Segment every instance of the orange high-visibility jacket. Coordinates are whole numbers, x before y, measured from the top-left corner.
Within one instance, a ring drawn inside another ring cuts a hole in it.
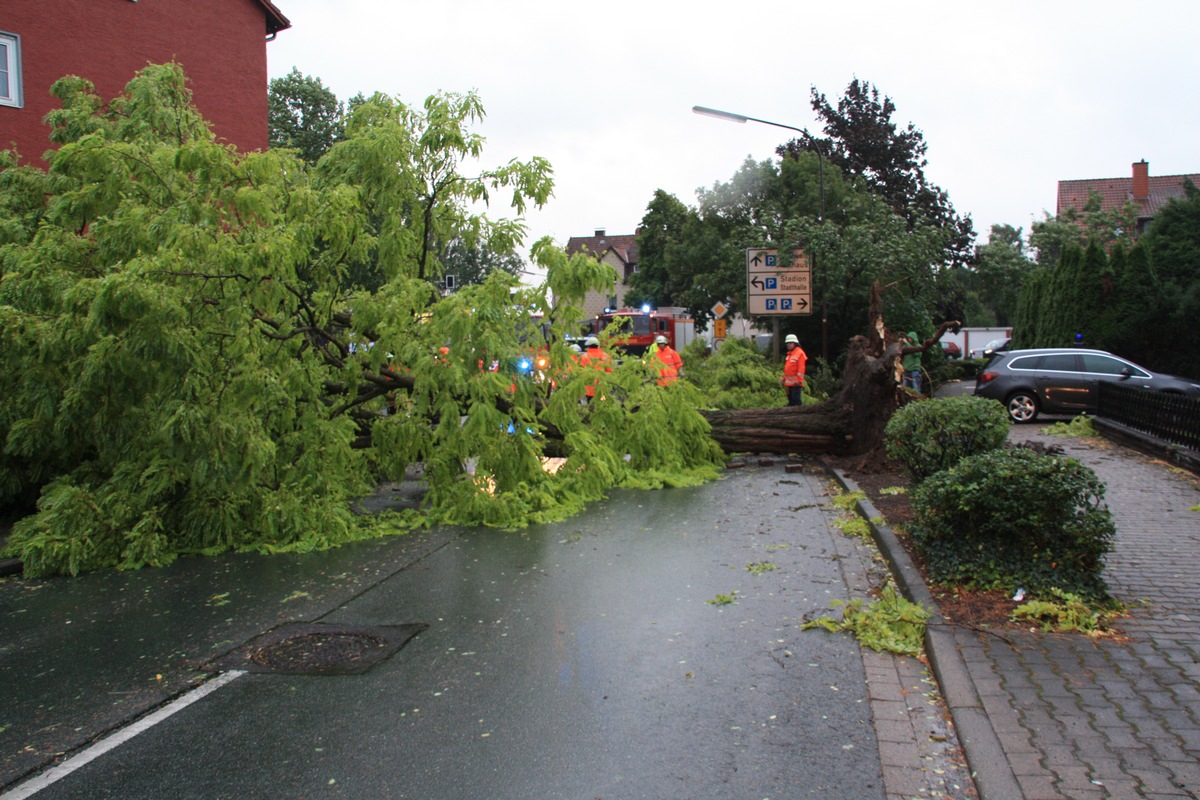
[[[579,364],[584,367],[589,367],[593,369],[602,369],[606,372],[612,373],[611,360],[608,354],[598,347],[589,347],[580,358]],[[586,396],[590,398],[595,396],[596,387],[594,382],[591,382],[586,385]]]
[[[665,385],[676,380],[679,372],[683,367],[681,356],[667,344],[666,346],[659,346],[655,353],[662,365],[659,371],[660,375],[659,385]]]
[[[783,385],[788,386],[804,386],[807,357],[805,351],[798,345],[788,352],[784,366]]]

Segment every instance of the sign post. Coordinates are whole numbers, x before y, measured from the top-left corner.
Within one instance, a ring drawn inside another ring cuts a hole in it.
[[[711,311],[714,317],[713,325],[714,347],[718,341],[726,338],[727,332],[726,320],[724,318],[728,311],[728,307],[723,301],[718,301],[712,306]]]
[[[811,315],[811,265],[804,251],[798,248],[793,251],[793,258],[790,264],[784,265],[779,263],[778,251],[770,249],[747,249],[747,312],[752,315]]]

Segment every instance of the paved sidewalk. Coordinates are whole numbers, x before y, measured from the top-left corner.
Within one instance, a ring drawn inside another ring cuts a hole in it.
[[[1200,546],[1200,511],[1188,510],[1200,504],[1200,480],[1113,442],[1047,436],[1040,425],[1015,427],[1011,438],[1056,444],[1094,470],[1107,487],[1106,498],[1118,530],[1115,546],[1107,561],[1105,577],[1113,594],[1129,606],[1130,616],[1117,624],[1122,637],[1093,639],[1084,636],[1018,632],[984,633],[956,628],[953,635],[1024,797],[1030,800],[1084,800],[1088,798],[1200,798],[1200,572],[1195,565]]]

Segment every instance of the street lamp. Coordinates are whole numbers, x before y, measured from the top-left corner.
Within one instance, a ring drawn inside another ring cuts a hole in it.
[[[803,134],[806,141],[818,155],[820,194],[820,212],[818,221],[823,223],[825,212],[825,192],[823,172],[824,157],[821,148],[817,145],[817,141],[806,129],[766,120],[697,105],[692,108],[694,113],[701,115],[743,124],[749,121],[795,131]],[[823,296],[822,301],[822,358],[828,362],[828,333],[827,302]],[[778,321],[775,322],[774,345],[778,356]],[[814,255],[814,265],[816,260]]]

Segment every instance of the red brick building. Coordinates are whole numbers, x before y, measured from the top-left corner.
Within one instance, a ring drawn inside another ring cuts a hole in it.
[[[41,163],[41,156],[51,145],[43,118],[59,104],[48,92],[55,80],[72,73],[91,81],[105,100],[119,95],[138,70],[150,63],[178,62],[183,67],[193,94],[193,101],[217,136],[244,151],[266,149],[268,142],[267,101],[268,88],[266,42],[291,24],[269,0],[22,0],[4,0],[0,5],[0,149],[17,149],[24,163]]]
[[[1060,216],[1072,207],[1082,211],[1094,191],[1101,197],[1101,212],[1118,209],[1128,202],[1133,202],[1137,208],[1137,234],[1144,233],[1150,221],[1171,198],[1184,198],[1184,180],[1189,179],[1200,188],[1200,174],[1161,176],[1149,176],[1149,163],[1144,160],[1132,164],[1131,177],[1059,181],[1058,188],[1056,215]]]

